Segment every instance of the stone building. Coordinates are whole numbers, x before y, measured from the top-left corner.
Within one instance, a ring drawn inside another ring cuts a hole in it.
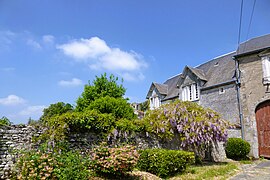
[[[195,67],[186,66],[182,72],[162,84],[156,83],[152,83],[146,98],[149,99],[151,109],[157,108],[161,105],[177,99],[196,102],[201,105],[212,109],[220,113],[224,119],[236,124],[239,124],[239,128],[235,130],[229,130],[229,137],[241,137],[246,140],[251,144],[251,150],[250,155],[256,157],[262,156],[266,157],[270,157],[270,72],[270,35],[265,35],[260,37],[254,38],[240,44],[237,50],[233,52],[217,57],[205,63]]]

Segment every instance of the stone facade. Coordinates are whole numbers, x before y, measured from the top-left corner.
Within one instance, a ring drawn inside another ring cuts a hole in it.
[[[270,110],[270,34],[254,38],[242,43],[241,43],[236,51],[220,56],[193,68],[186,66],[181,74],[177,84],[174,88],[179,88],[179,97],[174,97],[184,100],[193,101],[198,103],[204,107],[210,108],[220,113],[223,118],[233,123],[239,124],[239,129],[229,132],[229,137],[240,137],[248,141],[251,145],[251,151],[249,155],[257,158],[262,155],[266,157],[270,157],[270,134],[269,130],[270,118],[268,114],[268,107]],[[256,119],[256,111],[259,104],[265,106],[266,110],[263,110],[261,117]],[[199,98],[192,98],[197,91],[194,91],[194,84],[195,82],[199,88]],[[260,133],[258,134],[257,125],[258,119],[261,124],[258,123],[260,127]],[[258,154],[263,150],[264,154]],[[187,84],[189,88],[184,88]],[[184,93],[181,92],[185,89]],[[188,84],[193,84],[192,86]]]
[[[259,157],[258,146],[258,137],[256,121],[256,116],[255,111],[258,104],[265,101],[270,99],[270,95],[267,89],[268,87],[263,84],[263,74],[262,61],[261,56],[260,58],[257,53],[246,56],[238,58],[239,64],[239,69],[241,73],[241,86],[240,91],[241,99],[241,103],[243,114],[244,138],[246,140],[252,145],[251,152],[250,154],[257,158]]]
[[[201,94],[199,104],[205,107],[212,109],[217,112],[220,113],[223,119],[228,120],[232,123],[236,124],[240,124],[237,97],[237,93],[235,83],[231,83],[231,84],[219,86],[220,87],[214,88],[201,90]]]

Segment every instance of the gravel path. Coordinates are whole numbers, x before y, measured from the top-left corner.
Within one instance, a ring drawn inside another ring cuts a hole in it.
[[[241,166],[241,172],[240,172],[236,175],[230,178],[230,180],[270,180],[270,160],[265,160],[259,163],[251,164],[246,164]]]

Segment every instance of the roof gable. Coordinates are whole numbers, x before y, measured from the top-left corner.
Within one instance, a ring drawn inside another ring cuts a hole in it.
[[[203,81],[207,81],[207,79],[204,72],[203,71],[203,70],[197,68],[193,68],[188,66],[184,66],[186,67],[184,68],[182,76],[178,83],[179,85],[182,84],[189,84],[194,82],[197,81],[196,79],[199,79]],[[195,79],[191,77],[190,78],[190,73],[194,75],[195,77]]]
[[[167,95],[168,91],[168,86],[165,84],[161,84],[153,82],[151,85],[146,97],[148,100],[149,96],[150,98],[154,89],[155,89],[157,90],[159,94],[163,95]]]
[[[157,83],[153,82],[151,85],[146,97],[147,99],[151,97],[153,90],[156,89],[160,95],[164,95],[162,101],[170,99],[177,97],[178,97],[179,93],[178,84],[179,79],[181,78],[181,74],[179,74],[177,75],[172,77],[168,79],[162,84]]]
[[[188,66],[185,67],[188,69],[201,80],[206,81],[207,81],[207,79],[203,70],[197,68],[193,68]]]

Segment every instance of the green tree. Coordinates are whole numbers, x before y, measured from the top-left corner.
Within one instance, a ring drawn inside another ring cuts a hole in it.
[[[82,111],[86,108],[94,101],[99,98],[109,96],[109,97],[118,98],[123,98],[124,95],[126,90],[123,86],[122,84],[118,84],[118,77],[113,76],[115,75],[111,75],[108,79],[106,73],[105,73],[100,77],[96,76],[96,78],[93,82],[93,84],[89,83],[88,85],[85,85],[84,90],[80,97],[77,99],[76,104],[77,102],[76,110],[78,111]]]
[[[7,125],[8,125],[8,126],[12,124],[8,118],[4,116],[1,118],[0,119],[0,126]]]
[[[148,109],[149,111],[149,100],[147,100],[141,103],[141,111],[146,112]]]
[[[102,97],[98,99],[97,99],[90,104],[87,109],[92,110],[98,110],[99,112],[103,114],[104,113],[113,114],[113,116],[117,119],[125,118],[130,120],[135,118],[135,115],[133,109],[127,101],[126,99],[121,98],[117,98],[106,96],[107,97]]]
[[[49,119],[54,116],[63,114],[67,112],[73,111],[73,106],[68,103],[60,102],[56,102],[58,103],[52,104],[47,108],[46,108],[43,110],[43,114],[40,119],[41,121],[45,122]]]

